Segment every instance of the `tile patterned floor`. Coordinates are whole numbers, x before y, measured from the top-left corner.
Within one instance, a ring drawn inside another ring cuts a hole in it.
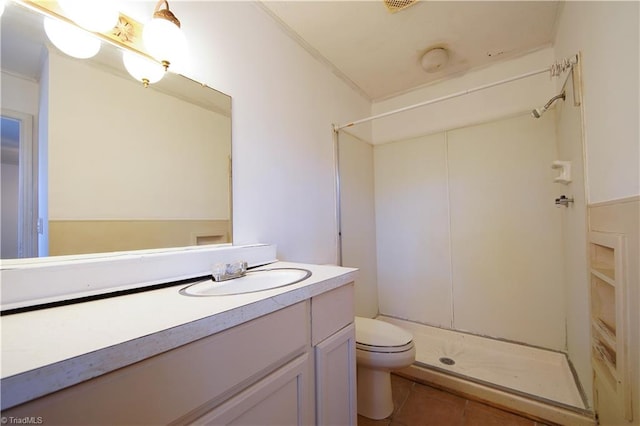
[[[392,375],[392,389],[395,409],[391,416],[382,420],[372,420],[362,416],[358,416],[358,426],[516,426],[545,426],[545,425],[503,410],[471,400],[394,375]]]

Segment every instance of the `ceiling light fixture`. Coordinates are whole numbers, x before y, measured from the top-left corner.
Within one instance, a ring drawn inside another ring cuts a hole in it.
[[[101,43],[99,39],[72,24],[48,17],[44,18],[44,28],[48,38],[58,49],[70,56],[77,58],[84,59],[92,57],[98,53]]]
[[[417,3],[417,0],[383,0],[384,4],[391,13],[394,13],[407,8]]]
[[[448,51],[444,48],[439,47],[430,49],[422,56],[421,61],[421,65],[423,69],[427,72],[432,73],[440,71],[448,62],[449,56]]]
[[[145,88],[152,84],[161,80],[165,72],[163,65],[151,59],[147,58],[128,50],[123,50],[123,62],[126,69],[132,77],[133,77],[138,81],[142,82]]]
[[[164,0],[159,0],[153,14],[153,18],[144,26],[143,33],[143,40],[145,48],[150,55],[162,63],[166,70],[173,63],[179,62],[184,55],[187,47],[186,39],[180,27],[180,22],[169,9],[168,1]],[[167,9],[160,9],[164,5]]]

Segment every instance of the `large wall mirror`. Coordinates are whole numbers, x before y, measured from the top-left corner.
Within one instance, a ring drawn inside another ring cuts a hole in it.
[[[99,253],[226,243],[231,242],[231,100],[229,96],[177,74],[167,73],[160,82],[145,88],[123,69],[120,49],[103,42],[100,53],[92,59],[75,59],[61,53],[47,41],[40,14],[10,2],[1,18],[2,192],[2,259]]]

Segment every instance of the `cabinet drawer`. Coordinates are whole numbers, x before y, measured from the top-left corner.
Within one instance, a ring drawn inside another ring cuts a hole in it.
[[[314,297],[311,299],[311,331],[312,345],[314,346],[336,332],[354,321],[354,284],[351,283],[346,285]]]
[[[307,350],[309,342],[309,304],[305,301],[156,356],[135,364],[5,411],[2,416],[41,416],[45,423],[70,425],[103,424],[167,424],[186,415],[198,416]]]

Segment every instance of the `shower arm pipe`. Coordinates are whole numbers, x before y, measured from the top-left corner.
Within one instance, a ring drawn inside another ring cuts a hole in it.
[[[551,72],[553,76],[557,76],[557,65],[548,67],[501,80],[458,92],[448,95],[405,107],[368,117],[341,125],[335,125],[333,130],[338,131],[350,127],[377,119],[429,105],[450,99],[462,96],[493,87],[547,72]],[[566,61],[570,65],[570,69],[577,61],[577,55]]]

